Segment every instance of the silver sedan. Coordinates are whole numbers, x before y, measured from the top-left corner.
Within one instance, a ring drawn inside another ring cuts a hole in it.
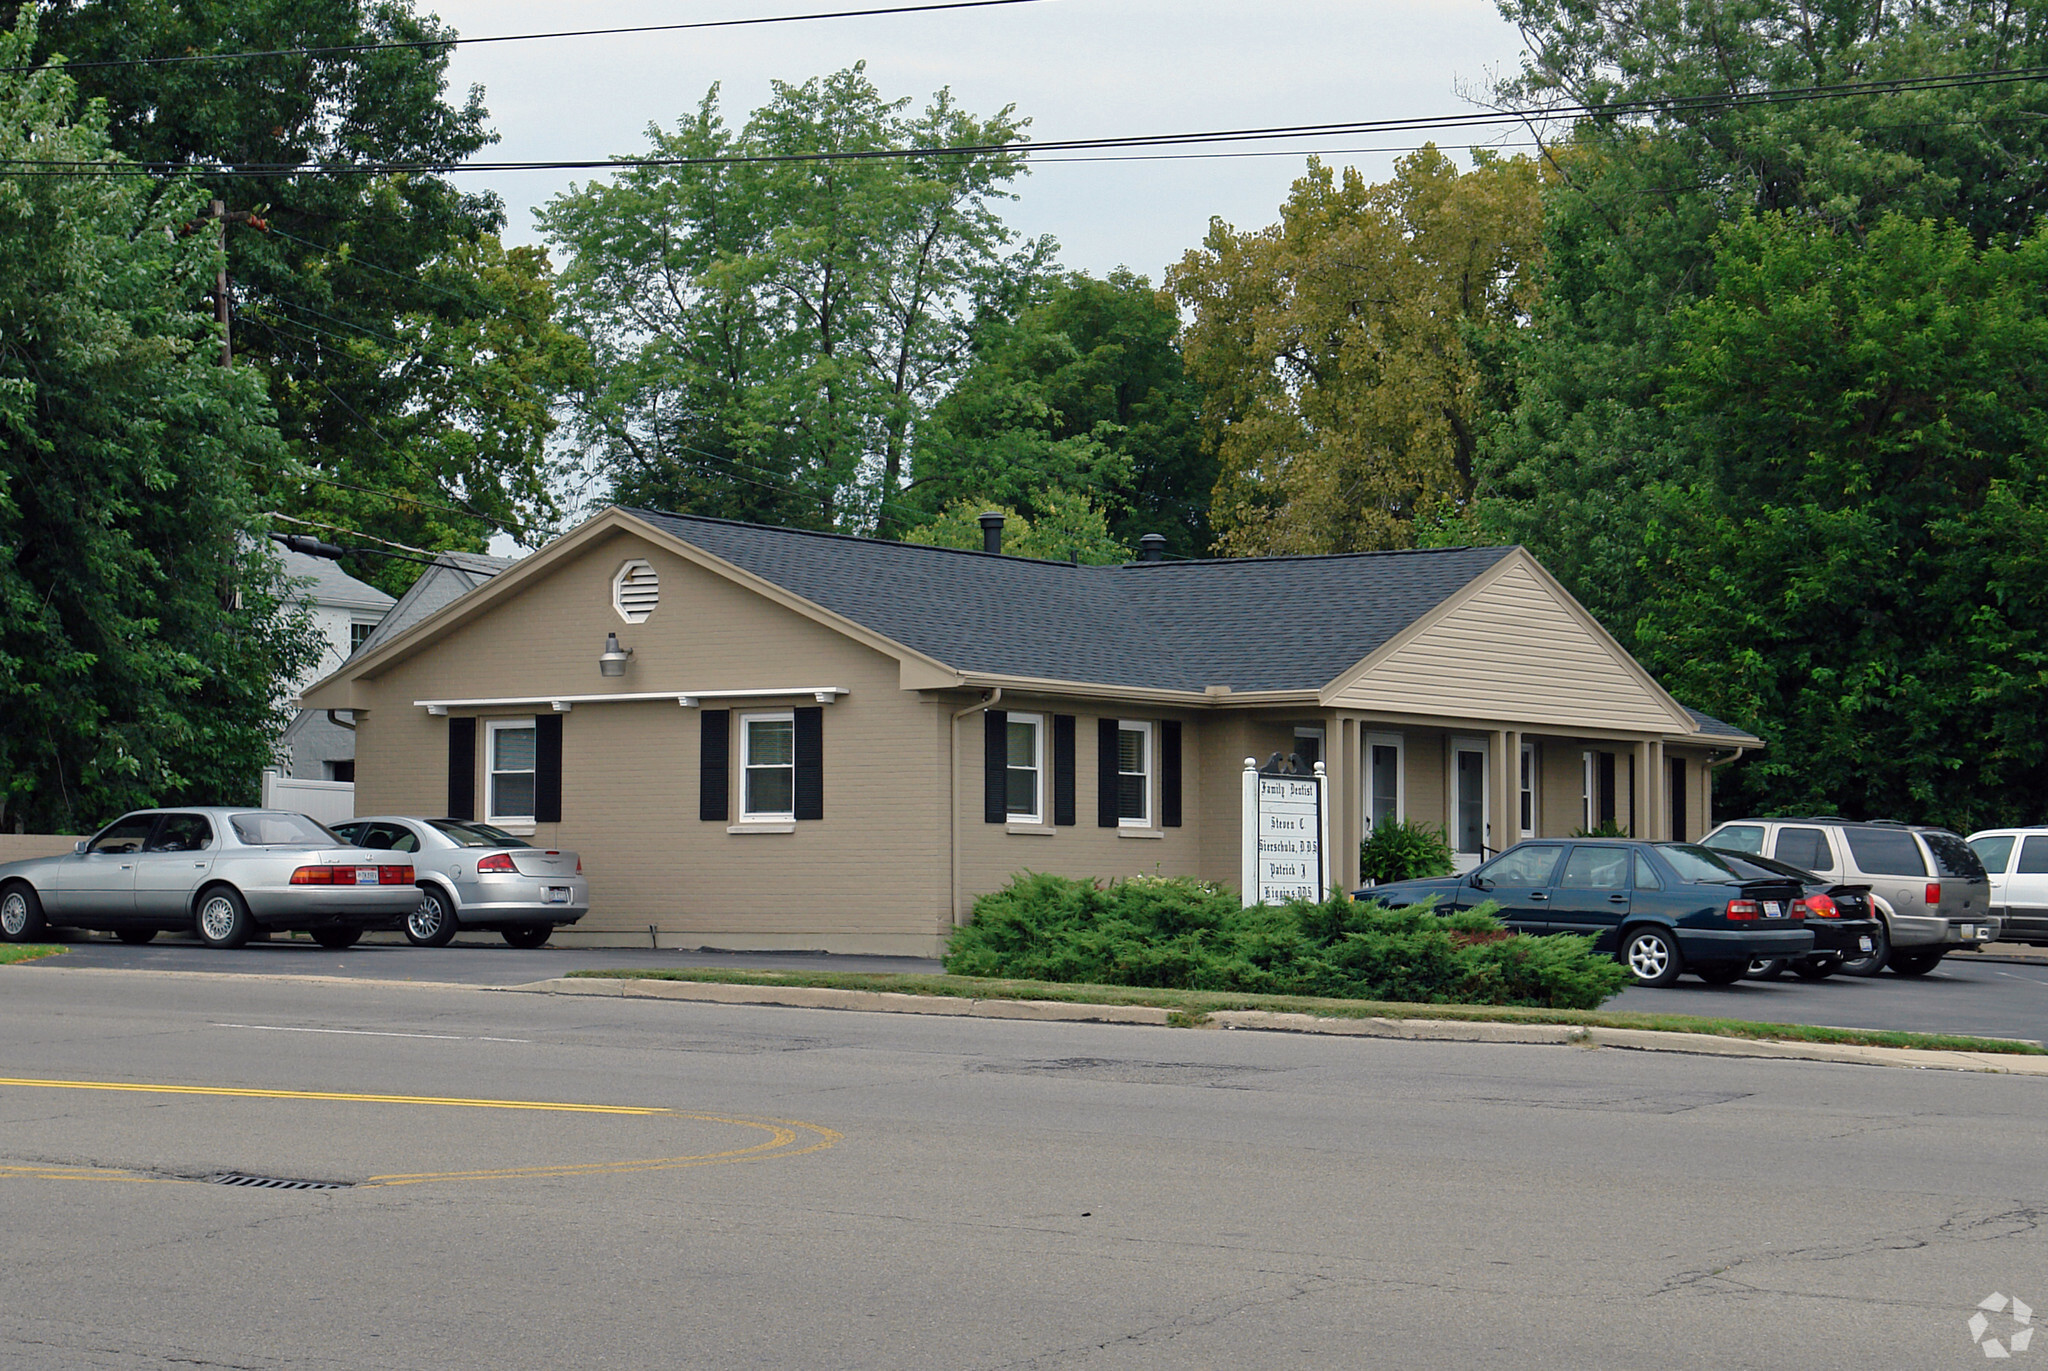
[[[422,897],[404,926],[409,941],[421,946],[445,946],[462,929],[498,931],[515,948],[537,948],[546,943],[555,927],[577,923],[589,910],[589,890],[577,852],[536,848],[492,825],[465,820],[373,815],[334,826],[337,833],[364,846],[397,850],[416,865]]]
[[[129,943],[146,943],[162,931],[190,931],[211,947],[232,948],[269,931],[304,931],[331,949],[350,946],[368,929],[398,928],[419,902],[411,858],[394,850],[368,851],[350,845],[308,817],[287,811],[207,807],[131,812],[75,846],[73,853],[0,864],[0,936],[11,942],[30,942],[55,927],[108,931]]]

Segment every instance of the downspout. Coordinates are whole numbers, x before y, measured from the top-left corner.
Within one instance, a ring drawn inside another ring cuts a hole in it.
[[[1713,774],[1715,769],[1740,759],[1745,753],[1746,749],[1736,745],[1727,757],[1717,757],[1711,754],[1700,765],[1706,781],[1706,812],[1703,818],[1703,832],[1710,831],[1714,825],[1712,792]]]
[[[352,720],[346,723],[337,717],[339,711],[332,709],[325,710],[328,721],[335,726],[353,732],[356,728],[356,723]]]
[[[958,749],[958,725],[963,717],[992,707],[1003,699],[1003,687],[995,687],[978,702],[952,714],[950,727],[949,788],[949,916],[955,927],[965,923],[960,914],[958,862],[959,830],[957,795]]]

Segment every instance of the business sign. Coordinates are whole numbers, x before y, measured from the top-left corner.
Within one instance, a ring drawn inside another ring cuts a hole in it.
[[[1316,763],[1313,774],[1260,774],[1253,759],[1247,757],[1243,780],[1243,847],[1241,887],[1245,904],[1279,904],[1298,899],[1321,900],[1329,894],[1327,778],[1323,762]]]

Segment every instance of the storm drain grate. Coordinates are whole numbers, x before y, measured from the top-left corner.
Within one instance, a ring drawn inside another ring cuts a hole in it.
[[[280,1190],[336,1190],[352,1188],[352,1183],[322,1181],[255,1175],[231,1172],[215,1174],[207,1178],[212,1183],[231,1186]]]

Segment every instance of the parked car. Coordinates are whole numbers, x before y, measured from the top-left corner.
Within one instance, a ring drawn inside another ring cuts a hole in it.
[[[1789,969],[1803,979],[1820,980],[1846,968],[1881,967],[1884,959],[1876,944],[1882,930],[1870,898],[1870,886],[1832,881],[1775,859],[1715,848],[1739,873],[1785,876],[1801,882],[1806,927],[1815,934],[1815,951],[1800,957],[1753,960],[1747,974],[1753,979],[1772,979]]]
[[[1990,890],[1983,864],[1960,835],[1935,827],[1884,821],[1852,821],[1835,815],[1798,818],[1746,819],[1720,824],[1701,841],[1704,846],[1770,857],[1831,880],[1869,885],[1883,931],[1886,957],[1866,967],[1844,967],[1853,974],[1873,975],[1886,964],[1899,975],[1925,975],[1954,947],[1978,947],[1999,937],[1999,922],[1991,908]]]
[[[1353,897],[1403,908],[1432,900],[1443,913],[1495,902],[1508,928],[1528,934],[1570,933],[1592,936],[1595,950],[1614,953],[1644,986],[1667,986],[1687,971],[1712,984],[1728,984],[1744,976],[1752,959],[1803,956],[1815,945],[1798,906],[1803,889],[1797,880],[1777,875],[1741,874],[1717,854],[1697,845],[1636,840],[1527,840],[1463,876],[1397,882],[1358,890]]]
[[[2048,827],[1991,829],[1970,835],[1967,842],[1986,868],[1992,913],[2000,918],[2001,940],[2048,947]]]
[[[589,912],[589,892],[577,852],[539,849],[496,827],[475,821],[375,815],[336,825],[336,833],[365,847],[388,848],[405,853],[417,869],[420,898],[404,924],[407,938],[417,946],[444,947],[462,929],[498,931],[514,948],[538,948],[547,942],[555,927],[573,924]]]
[[[354,847],[307,816],[284,811],[212,807],[127,813],[66,854],[0,865],[0,936],[11,942],[32,941],[54,926],[112,932],[124,942],[145,944],[162,931],[191,931],[212,948],[238,948],[259,932],[305,931],[326,948],[348,947],[367,930],[398,928],[419,901],[413,865],[400,851]]]

